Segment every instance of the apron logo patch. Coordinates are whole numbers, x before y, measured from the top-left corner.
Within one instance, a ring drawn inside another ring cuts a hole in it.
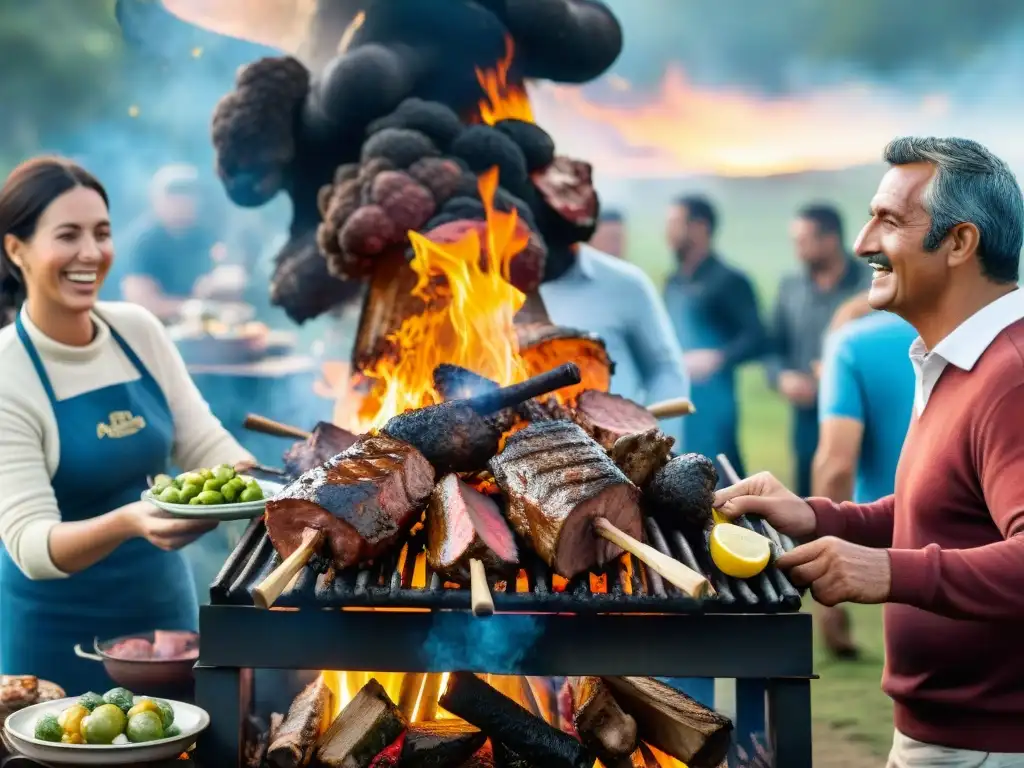
[[[116,411],[109,414],[109,424],[99,423],[96,429],[98,438],[109,437],[113,439],[124,438],[135,434],[146,428],[146,422],[143,416],[133,416],[130,411]]]

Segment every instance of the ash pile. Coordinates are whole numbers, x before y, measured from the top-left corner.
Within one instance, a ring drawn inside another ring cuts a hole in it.
[[[343,51],[321,65],[288,57],[260,59],[239,71],[235,89],[218,104],[211,126],[219,176],[234,203],[256,208],[283,191],[294,203],[290,239],[278,255],[271,299],[300,324],[348,300],[386,255],[409,254],[408,231],[417,231],[446,242],[485,222],[476,177],[498,167],[501,186],[494,201],[499,210],[515,209],[530,234],[530,245],[516,260],[510,281],[529,295],[542,280],[555,278],[571,264],[571,247],[593,235],[599,209],[588,164],[558,155],[550,135],[532,122],[524,89],[527,78],[578,84],[595,78],[611,66],[623,48],[618,21],[603,4],[589,0],[380,0],[368,3],[344,33]],[[496,115],[482,73],[498,66],[503,93],[516,96]]]
[[[695,768],[715,768],[725,764],[733,728],[731,721],[655,679],[644,677],[572,677],[556,712],[540,703],[532,682],[525,678],[503,680],[505,690],[510,682],[520,683],[522,693],[514,698],[467,671],[441,675],[406,675],[397,704],[375,677],[370,679],[348,702],[339,702],[323,674],[295,698],[286,716],[273,715],[269,729],[255,728],[248,749],[248,765],[287,768],[303,765],[332,768],[589,768],[599,759],[606,768],[662,768],[673,764]],[[423,694],[406,697],[406,691],[419,692],[422,685]]]

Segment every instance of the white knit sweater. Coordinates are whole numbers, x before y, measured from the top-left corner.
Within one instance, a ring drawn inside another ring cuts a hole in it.
[[[145,309],[129,303],[98,303],[97,310],[105,319],[93,315],[97,331],[94,340],[84,348],[63,345],[42,334],[23,309],[21,318],[48,374],[58,401],[141,377],[119,347],[104,319],[111,323],[151,373],[163,391],[173,415],[175,433],[173,458],[176,465],[188,469],[252,459],[215,417],[190,378],[182,358],[157,319]],[[31,579],[55,579],[67,576],[54,565],[49,552],[49,533],[62,519],[51,484],[59,462],[60,448],[57,424],[45,390],[13,325],[0,329],[0,539],[19,568]]]

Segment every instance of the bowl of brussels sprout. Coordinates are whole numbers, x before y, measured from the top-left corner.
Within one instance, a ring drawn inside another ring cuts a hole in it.
[[[168,475],[158,475],[141,497],[174,517],[209,519],[224,521],[256,518],[263,513],[267,499],[280,491],[284,485],[268,480],[258,479],[239,473],[229,465],[221,465],[211,468],[201,468],[172,477]]]
[[[125,688],[114,688],[101,695],[92,691],[76,697],[41,703],[13,713],[5,722],[5,733],[17,751],[32,759],[70,765],[122,765],[174,758],[190,749],[198,735],[209,725],[209,714],[202,709],[186,703],[135,695]]]

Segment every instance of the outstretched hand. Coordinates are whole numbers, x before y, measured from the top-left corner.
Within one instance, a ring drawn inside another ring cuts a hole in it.
[[[864,547],[833,537],[824,537],[798,547],[780,557],[776,562],[777,567],[787,571],[791,581],[798,586],[809,586],[816,601],[826,606],[833,606],[843,602],[874,604],[886,602],[891,592],[891,565],[887,550]]]
[[[814,534],[816,527],[816,518],[814,512],[806,502],[787,488],[770,473],[762,472],[747,478],[734,485],[715,492],[714,507],[730,521],[747,514],[760,516],[781,533],[798,538],[808,537]]]

